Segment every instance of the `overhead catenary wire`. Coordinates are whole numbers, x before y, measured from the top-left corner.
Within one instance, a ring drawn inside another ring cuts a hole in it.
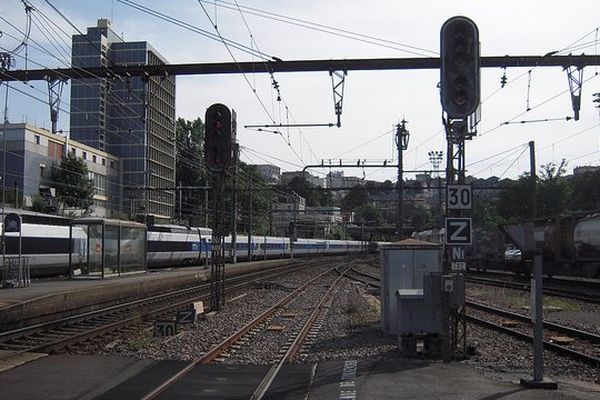
[[[242,9],[247,13],[256,16],[290,24],[304,28],[354,40],[378,46],[405,52],[411,54],[420,56],[433,55],[437,55],[437,52],[423,48],[402,43],[385,39],[378,38],[373,36],[329,26],[296,18],[286,16],[282,14],[261,10],[247,6],[239,6]],[[217,5],[220,7],[234,10],[239,7],[230,2],[219,0],[214,1],[198,0],[203,2]]]
[[[46,49],[40,44],[36,41],[32,39],[29,40],[34,44],[32,47],[37,48],[42,52],[58,60],[58,61],[67,65],[70,65],[70,63],[60,59],[54,54]],[[133,115],[137,113],[129,106],[124,103],[119,99],[113,102],[118,107],[123,109],[128,108]],[[85,78],[81,80],[83,84],[88,87],[94,87],[97,83],[86,82],[90,79]],[[0,19],[5,21],[12,27],[18,31],[21,31],[4,18],[0,15]],[[34,61],[30,60],[33,64],[39,65],[48,69],[52,69]],[[138,125],[141,122],[131,116],[129,119],[134,120]],[[6,75],[10,76],[10,72],[5,72]],[[111,99],[114,100],[114,97],[111,92]],[[92,74],[94,76],[98,79],[103,79],[99,77]],[[78,67],[74,67],[82,71],[85,71]],[[61,109],[62,112],[67,112],[63,109]],[[23,57],[24,56],[16,55],[19,57]],[[6,34],[11,37],[13,35]],[[47,104],[47,100],[43,102]],[[77,78],[73,80],[78,81]],[[33,87],[26,83],[28,86]]]
[[[239,68],[239,64],[235,56],[229,47],[227,43],[223,38],[217,26],[213,21],[208,12],[200,0],[198,2],[205,14],[208,19],[213,26],[225,47],[227,51],[230,55],[234,62]],[[240,68],[240,72],[247,84],[251,89],[255,97],[270,120],[275,124],[275,120],[271,115],[269,111],[251,83],[245,73]],[[304,162],[301,157],[292,146],[290,142],[286,140],[280,132],[280,135],[288,145],[288,146],[300,161],[304,164]]]
[[[273,91],[276,91],[277,95],[277,100],[278,105],[281,101],[284,104],[286,112],[286,119],[289,115],[296,124],[296,121],[285,99],[282,95],[279,83],[276,81],[274,72],[270,70],[267,63],[263,62],[269,73],[271,80],[271,100],[273,103]],[[238,0],[234,0],[240,15],[249,34],[251,41],[256,47],[256,49],[260,51],[259,45],[254,36],[251,30],[247,20],[244,15],[237,1]],[[312,148],[310,144],[306,139],[301,129],[297,128],[301,138],[300,145],[302,142],[302,138],[306,144],[307,144],[312,155],[317,159],[317,157]],[[279,119],[281,120],[281,110]],[[289,120],[285,122],[289,125]],[[288,144],[290,142],[288,137]],[[215,5],[216,8],[216,2]]]
[[[520,158],[525,152],[527,149],[528,148],[524,148],[521,152],[514,160],[499,177],[501,179],[510,169]]]

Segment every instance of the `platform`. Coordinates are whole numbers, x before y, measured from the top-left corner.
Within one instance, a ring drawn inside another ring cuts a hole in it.
[[[202,266],[184,268],[151,270],[152,272],[102,280],[93,279],[87,280],[45,280],[33,281],[28,288],[0,289],[0,324],[2,331],[20,327],[25,321],[29,324],[42,322],[52,319],[53,315],[67,313],[72,314],[85,312],[127,301],[139,299],[177,289],[189,287],[209,280],[209,269]],[[225,265],[226,276],[230,276],[289,264],[300,260],[279,259],[277,260],[255,261]]]
[[[600,386],[584,383],[558,381],[559,389],[555,391],[528,389],[511,380],[494,380],[463,364],[445,364],[421,360],[389,359],[385,361],[363,360],[333,361],[314,364],[296,364],[285,367],[264,399],[291,400],[331,400],[446,399],[561,400],[594,399],[600,397]],[[180,361],[155,361],[113,357],[51,355],[0,374],[1,397],[14,400],[95,399],[138,399],[153,389],[161,379],[180,370],[187,363]],[[158,397],[161,399],[247,399],[267,370],[265,366],[200,365],[171,388]]]

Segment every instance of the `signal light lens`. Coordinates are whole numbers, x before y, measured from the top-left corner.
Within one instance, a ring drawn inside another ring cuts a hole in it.
[[[449,19],[441,28],[441,100],[444,111],[448,113],[450,118],[465,118],[476,110],[479,105],[480,98],[479,67],[479,43],[477,26],[468,18],[459,16]]]
[[[232,154],[232,124],[233,124],[231,111],[224,104],[214,104],[207,109],[205,121],[206,125],[205,146],[205,161],[208,168],[213,171],[220,173],[226,170],[230,163]]]

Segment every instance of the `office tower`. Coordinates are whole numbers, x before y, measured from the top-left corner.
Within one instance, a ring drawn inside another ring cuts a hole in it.
[[[175,192],[151,189],[162,188],[171,188],[175,186],[175,77],[129,77],[87,78],[88,74],[82,73],[82,79],[73,79],[71,85],[70,137],[84,144],[107,152],[120,158],[122,163],[122,212],[126,214],[151,214],[161,217],[172,217],[174,210]],[[74,35],[72,47],[72,67],[109,67],[115,65],[165,65],[166,61],[147,41],[126,42],[113,31],[109,19],[99,19],[96,27],[88,27],[86,35]]]

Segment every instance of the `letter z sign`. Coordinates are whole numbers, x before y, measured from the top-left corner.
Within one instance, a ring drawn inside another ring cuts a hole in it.
[[[471,245],[471,218],[446,218],[445,224],[446,240],[446,244],[451,245]]]

